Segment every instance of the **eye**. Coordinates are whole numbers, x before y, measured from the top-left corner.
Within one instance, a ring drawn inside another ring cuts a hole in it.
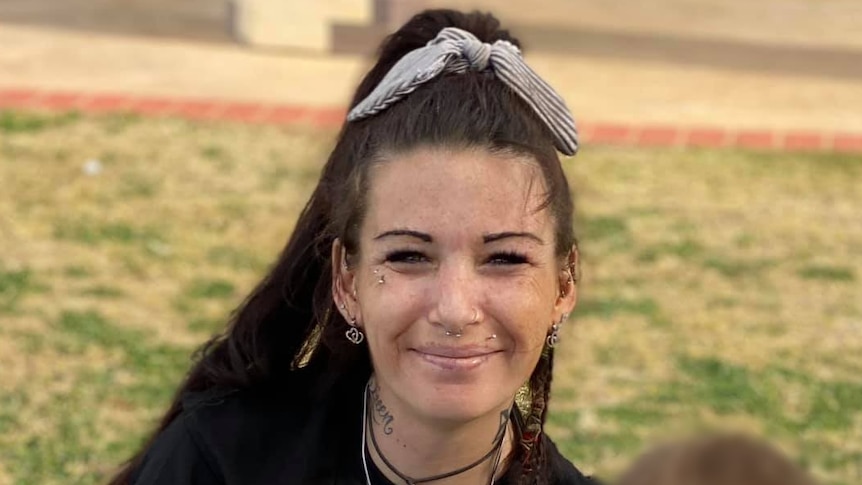
[[[494,265],[520,265],[529,263],[529,260],[526,255],[515,252],[498,252],[492,254],[488,259],[487,263]]]
[[[429,258],[424,254],[418,251],[406,250],[400,250],[398,251],[394,251],[386,254],[385,261],[391,263],[402,263],[409,264],[424,263],[429,261]]]

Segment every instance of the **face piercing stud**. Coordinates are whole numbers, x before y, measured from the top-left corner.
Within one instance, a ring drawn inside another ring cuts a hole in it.
[[[459,329],[455,332],[454,332],[447,330],[445,331],[445,335],[448,337],[453,337],[460,338],[462,335],[462,329]]]
[[[376,269],[372,272],[378,277],[377,282],[378,285],[381,285],[385,283],[385,275],[381,273],[379,269]]]
[[[486,339],[489,340],[495,340],[497,339],[497,335],[496,334],[492,334]]]

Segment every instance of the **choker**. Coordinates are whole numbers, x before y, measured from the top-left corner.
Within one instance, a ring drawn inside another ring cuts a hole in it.
[[[367,485],[372,485],[367,462],[367,431],[370,427],[371,441],[373,448],[383,462],[392,472],[409,485],[416,485],[448,478],[465,472],[477,467],[493,456],[494,462],[488,484],[493,485],[501,459],[503,445],[508,429],[508,423],[503,431],[499,433],[493,447],[484,455],[473,463],[449,472],[418,479],[410,477],[398,470],[385,456],[380,449],[377,442],[370,417],[367,411],[367,405],[370,381],[365,387],[363,401],[361,452],[363,467]]]

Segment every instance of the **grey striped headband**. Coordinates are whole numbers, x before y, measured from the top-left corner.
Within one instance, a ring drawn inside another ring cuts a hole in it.
[[[471,33],[458,28],[449,27],[444,29],[424,47],[412,51],[405,55],[394,65],[370,94],[356,105],[348,114],[347,121],[357,121],[377,114],[416,89],[426,82],[446,72],[463,73],[470,69],[478,70],[491,69],[500,80],[508,86],[528,104],[554,135],[556,149],[566,155],[574,155],[578,148],[577,132],[573,118],[561,97],[525,63],[519,49],[509,41],[499,40],[492,44],[482,43]]]

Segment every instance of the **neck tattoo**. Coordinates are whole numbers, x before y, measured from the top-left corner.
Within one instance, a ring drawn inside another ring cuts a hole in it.
[[[501,412],[500,417],[500,426],[497,433],[492,441],[493,445],[490,451],[473,463],[449,472],[428,477],[416,479],[403,474],[385,457],[380,449],[375,436],[373,423],[381,424],[374,416],[381,415],[388,416],[390,420],[382,422],[392,423],[392,418],[379,396],[379,389],[372,378],[366,386],[363,399],[361,455],[367,485],[372,485],[368,469],[367,458],[368,451],[367,434],[371,434],[371,442],[376,454],[390,470],[408,485],[415,485],[444,479],[460,474],[475,468],[493,457],[493,462],[488,484],[493,485],[495,480],[501,459],[503,446],[508,426],[511,409]],[[374,413],[369,413],[368,408],[369,395],[373,398]],[[390,425],[388,433],[385,426],[381,425],[385,434],[389,434],[393,431]]]
[[[376,424],[380,425],[385,435],[389,435],[393,433],[392,423],[395,419],[383,402],[378,391],[380,390],[374,378],[372,378],[367,385],[367,391],[371,398],[373,411],[372,418]]]

